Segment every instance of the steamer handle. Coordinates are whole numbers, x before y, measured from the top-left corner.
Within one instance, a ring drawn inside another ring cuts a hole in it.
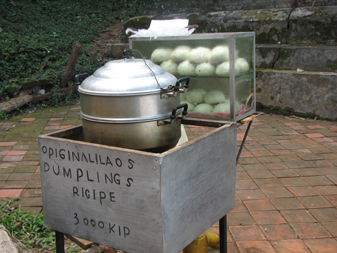
[[[128,58],[127,54],[130,53],[129,55],[130,55],[132,59],[134,59],[134,55],[133,54],[132,49],[126,49],[125,51],[124,49],[123,55],[124,59],[127,59]]]
[[[187,113],[188,108],[188,104],[186,103],[184,103],[179,105],[175,107],[174,106],[172,113],[170,117],[171,119],[175,119],[176,117],[176,113],[178,109],[184,108],[183,112],[182,110],[182,114],[184,117]]]
[[[76,87],[77,85],[81,85],[80,84],[79,78],[81,77],[88,76],[90,75],[87,73],[82,73],[75,76],[75,83]]]
[[[189,88],[189,82],[190,80],[188,76],[181,78],[176,81],[176,84],[174,88],[174,91],[179,91],[180,85],[181,82],[186,81],[184,86],[186,89]]]

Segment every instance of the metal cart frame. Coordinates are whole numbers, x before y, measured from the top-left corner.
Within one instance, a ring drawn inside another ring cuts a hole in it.
[[[219,220],[219,227],[220,247],[220,253],[227,253],[227,214]],[[246,123],[248,123],[245,133],[238,152],[236,158],[236,164],[237,164],[247,137],[251,126],[253,122],[254,118],[255,118],[263,113],[258,113],[237,122],[237,127],[238,127]],[[194,125],[214,127],[218,127],[224,125],[229,122],[215,121],[195,119],[182,119],[182,124],[189,124]],[[55,230],[56,249],[56,253],[65,253],[64,244],[64,234]]]

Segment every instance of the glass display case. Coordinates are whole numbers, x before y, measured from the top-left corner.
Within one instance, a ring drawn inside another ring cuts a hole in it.
[[[256,112],[256,104],[255,100],[256,94],[255,71],[255,32],[236,32],[234,33],[223,33],[193,34],[189,36],[180,36],[149,38],[130,38],[129,43],[130,47],[133,51],[135,57],[149,59],[160,66],[166,71],[174,75],[178,78],[185,76],[190,76],[190,87],[186,93],[180,94],[181,103],[188,103],[188,113],[187,117],[229,121],[238,121]]]

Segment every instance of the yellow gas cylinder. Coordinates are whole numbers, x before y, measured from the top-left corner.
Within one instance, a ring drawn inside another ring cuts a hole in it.
[[[192,242],[186,247],[184,248],[183,253],[207,253],[208,247],[207,239],[205,233],[204,233],[199,236]]]
[[[210,232],[206,232],[204,233],[207,239],[208,243],[209,246],[216,247],[220,247],[220,238],[218,234]]]

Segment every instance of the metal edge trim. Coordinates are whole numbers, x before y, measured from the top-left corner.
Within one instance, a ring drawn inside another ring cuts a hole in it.
[[[159,41],[172,40],[178,40],[176,39],[183,40],[206,39],[227,39],[231,37],[236,38],[245,37],[249,37],[253,35],[254,34],[255,36],[255,32],[220,32],[218,33],[212,33],[196,34],[192,34],[184,36],[167,36],[159,37],[155,40]],[[129,38],[129,41],[147,41],[151,40],[151,37],[132,37],[134,38]],[[131,44],[130,47],[132,46]]]
[[[153,121],[161,120],[165,119],[170,118],[171,113],[170,113],[163,115],[147,117],[137,118],[108,118],[96,117],[85,114],[81,111],[80,110],[80,115],[82,118],[83,119],[94,122],[105,123],[137,123]]]
[[[142,91],[138,91],[120,92],[110,92],[94,91],[90,91],[83,89],[80,86],[78,89],[79,93],[88,95],[105,96],[135,96],[144,95],[159,94],[161,93],[161,89]]]

